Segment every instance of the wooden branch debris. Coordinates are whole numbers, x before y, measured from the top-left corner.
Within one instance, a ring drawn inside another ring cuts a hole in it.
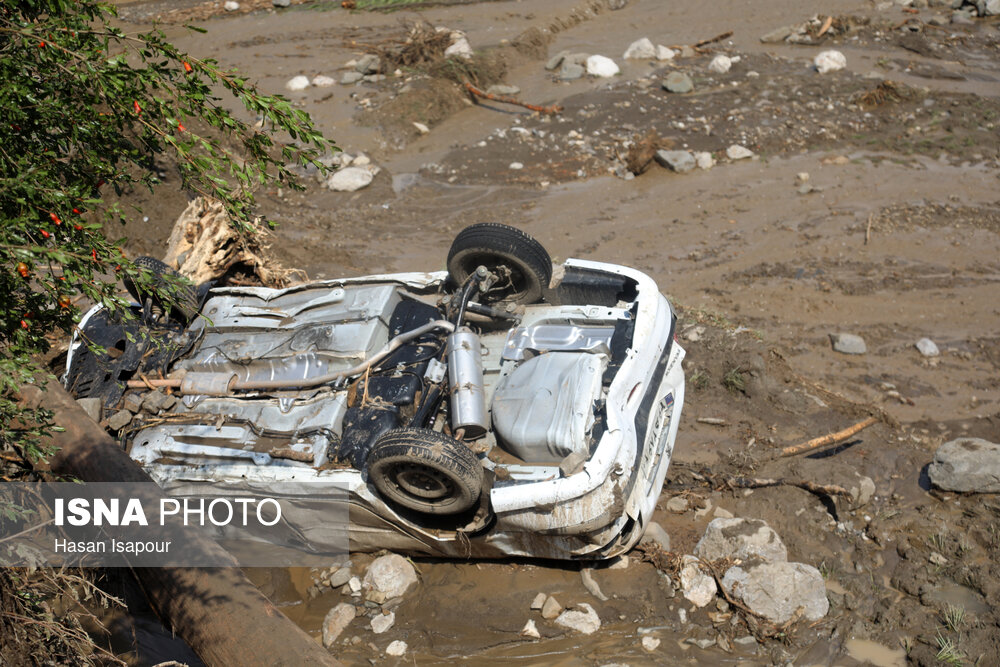
[[[865,246],[870,242],[871,229],[875,213],[870,213],[868,218],[865,236]]]
[[[535,105],[526,103],[511,97],[496,95],[483,91],[477,88],[469,82],[465,82],[465,87],[474,97],[478,97],[498,102],[520,106],[529,110],[544,114],[556,114],[562,111],[563,107],[559,105],[543,106]]]
[[[819,37],[823,35],[832,27],[833,21],[833,16],[828,16],[821,27],[816,36]]]
[[[807,480],[769,479],[738,477],[730,477],[722,480],[725,485],[731,489],[762,488],[787,485],[801,488],[815,494],[833,496],[841,496],[851,498],[852,494],[849,490],[837,485],[822,485]]]
[[[832,444],[842,441],[871,426],[880,420],[876,417],[869,417],[863,421],[843,430],[819,437],[813,439],[801,444],[784,448],[779,454],[777,458],[791,456]]]
[[[690,47],[696,51],[697,51],[702,47],[721,41],[730,37],[735,33],[732,31],[728,31],[707,39],[699,41]],[[676,50],[682,50],[686,45],[673,45],[669,48]]]

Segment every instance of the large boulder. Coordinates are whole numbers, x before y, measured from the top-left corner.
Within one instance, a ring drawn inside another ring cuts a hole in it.
[[[928,470],[931,482],[939,488],[952,491],[967,492],[990,493],[1000,492],[1000,445],[980,438],[963,437],[945,443],[936,452]]]
[[[379,596],[378,594],[386,600],[402,596],[418,583],[417,575],[414,567],[408,560],[397,554],[391,554],[379,558],[372,562],[367,571],[362,582],[362,587],[369,599]]]
[[[716,518],[709,524],[704,535],[695,547],[694,553],[702,559],[711,561],[723,558],[734,558],[742,560],[757,558],[765,561],[778,562],[787,561],[787,549],[778,535],[765,521],[757,519],[729,518]]]
[[[769,563],[756,561],[751,565],[731,567],[723,577],[722,585],[732,596],[741,600],[749,609],[774,623],[781,624],[789,621],[801,610],[801,617],[812,622],[823,618],[829,609],[824,580],[816,568],[802,563],[776,562]]]

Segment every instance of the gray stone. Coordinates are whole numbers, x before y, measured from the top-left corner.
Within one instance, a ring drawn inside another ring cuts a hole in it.
[[[873,497],[876,491],[876,487],[874,482],[870,477],[862,476],[858,481],[857,485],[851,487],[850,491],[854,507],[861,507],[868,504]]]
[[[624,8],[628,4],[628,0],[607,0],[607,4],[610,10],[619,10]]]
[[[703,536],[694,549],[694,553],[702,559],[712,561],[723,558],[735,558],[743,560],[756,557],[766,561],[779,562],[787,560],[787,549],[778,535],[765,521],[757,519],[731,518],[716,518],[709,523]]]
[[[741,145],[737,144],[731,144],[726,150],[726,154],[729,159],[734,161],[751,158],[755,155],[752,151]]]
[[[713,600],[718,590],[714,578],[702,571],[699,565],[699,560],[693,556],[685,555],[682,560],[682,567],[679,575],[681,587],[684,597],[698,607],[705,607]]]
[[[561,80],[573,80],[582,78],[586,72],[585,68],[581,65],[568,62],[564,62],[558,75]]]
[[[662,84],[662,87],[669,92],[682,94],[691,92],[694,87],[692,80],[686,73],[675,71],[668,75]]]
[[[592,634],[601,628],[601,621],[595,610],[588,603],[579,603],[575,609],[563,611],[554,621],[556,625],[588,635]]]
[[[378,591],[384,594],[386,599],[400,597],[406,594],[410,589],[418,584],[418,578],[414,567],[408,560],[397,554],[391,554],[381,557],[372,562],[365,575],[362,584],[364,591]]]
[[[931,482],[939,488],[951,491],[985,493],[993,493],[1000,492],[1000,445],[980,438],[963,437],[947,442],[939,447],[928,470]]]
[[[657,522],[650,522],[646,527],[645,531],[641,539],[642,542],[653,542],[659,545],[665,551],[670,551],[670,537],[666,530]]]
[[[375,74],[380,71],[380,61],[379,57],[373,54],[366,54],[360,58],[359,58],[355,66],[355,70],[362,75]]]
[[[562,606],[553,596],[549,596],[542,607],[541,614],[544,619],[549,620],[555,619],[559,615],[562,610]]]
[[[535,597],[530,605],[530,609],[535,610],[541,610],[543,607],[548,597],[545,593],[539,592]]]
[[[625,52],[623,56],[626,59],[655,59],[657,55],[657,49],[650,39],[644,37],[632,43]]]
[[[540,634],[533,619],[529,619],[526,623],[522,629],[519,634],[523,636],[535,639],[540,639]]]
[[[688,501],[686,497],[682,496],[674,496],[668,500],[665,506],[668,511],[679,513],[684,513],[688,508]]]
[[[388,645],[386,649],[386,655],[393,657],[398,657],[404,655],[408,649],[407,643],[401,640],[395,640]]]
[[[341,567],[330,575],[326,583],[332,588],[337,588],[346,584],[350,581],[352,574],[350,567]]]
[[[324,619],[322,629],[322,636],[323,644],[326,648],[330,648],[344,630],[356,616],[356,609],[352,604],[345,602],[339,604],[329,611]]]
[[[522,90],[518,87],[513,85],[499,84],[495,84],[490,86],[487,90],[489,94],[505,96],[509,96],[518,95]]]
[[[802,563],[772,562],[730,568],[723,577],[722,584],[732,596],[738,598],[753,611],[778,624],[788,622],[800,609],[804,619],[816,621],[824,617],[829,609],[824,580],[816,568]]]
[[[934,357],[939,356],[940,351],[937,345],[930,338],[922,338],[916,342],[915,346],[922,356],[927,357]]]
[[[362,73],[355,71],[350,71],[343,74],[339,82],[343,85],[349,85],[354,84],[364,78],[364,76]]]
[[[970,12],[960,11],[954,11],[950,20],[952,25],[964,25],[968,26],[975,25],[975,23]]]
[[[133,392],[126,395],[123,400],[122,407],[132,413],[140,412],[143,398],[142,395]]]
[[[107,428],[114,431],[118,431],[128,425],[131,421],[133,416],[132,413],[127,410],[121,410],[112,415],[107,421]]]
[[[159,389],[149,392],[144,396],[141,407],[148,412],[156,414],[163,410],[173,406],[176,402],[176,398],[165,393]]]
[[[861,355],[867,353],[867,348],[864,340],[859,336],[853,334],[843,333],[831,333],[829,336],[833,349],[838,352],[845,354]]]
[[[690,637],[685,639],[685,643],[693,645],[703,650],[710,648],[716,644],[715,638],[698,638]]]
[[[711,153],[703,151],[701,152],[695,152],[694,155],[698,168],[705,170],[711,169],[715,165],[715,161]]]
[[[281,8],[288,7],[290,6],[290,0],[272,0],[273,6]]]
[[[103,403],[102,399],[94,397],[89,397],[77,399],[77,402],[87,415],[94,421],[100,423],[102,416]]]
[[[784,41],[797,30],[797,27],[792,25],[786,25],[778,28],[767,33],[760,38],[761,43],[776,43]]]
[[[348,167],[336,171],[327,181],[327,186],[330,190],[350,192],[361,189],[369,185],[375,177],[369,169],[361,167]]]
[[[696,159],[689,151],[678,151],[658,150],[655,155],[656,161],[663,166],[667,167],[676,172],[681,173],[686,173],[695,169],[697,165]]]
[[[551,71],[555,70],[561,66],[566,58],[570,53],[567,51],[561,51],[561,52],[550,58],[545,65],[545,69]]]
[[[1000,15],[1000,0],[986,0],[985,5],[985,15],[990,16],[996,15]]]

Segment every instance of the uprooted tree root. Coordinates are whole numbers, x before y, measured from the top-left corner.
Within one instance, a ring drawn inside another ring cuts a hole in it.
[[[886,104],[904,101],[910,97],[904,86],[892,81],[887,80],[881,82],[872,89],[858,95],[855,100],[856,103],[864,107],[872,108]]]
[[[799,618],[799,613],[795,614],[790,620],[782,624],[775,624],[763,616],[753,611],[727,591],[723,585],[720,573],[724,573],[739,562],[732,558],[724,558],[713,561],[698,559],[698,565],[701,570],[715,580],[719,593],[747,629],[758,641],[777,640],[786,643],[790,643],[790,631]],[[634,549],[640,561],[650,563],[660,571],[677,580],[683,565],[683,556],[663,549],[660,545],[652,542],[643,542]],[[717,630],[721,635],[727,627],[731,628],[728,622],[731,617],[727,612],[713,618]],[[733,638],[727,634],[727,640]]]

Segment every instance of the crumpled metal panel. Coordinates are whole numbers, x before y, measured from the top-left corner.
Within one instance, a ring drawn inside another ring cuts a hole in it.
[[[492,402],[492,414],[494,429],[505,449],[528,463],[559,460],[574,452],[589,453],[588,438],[594,419],[594,402],[600,399],[603,373],[609,360],[605,354],[554,352],[529,359],[513,370],[498,386]]]
[[[528,327],[519,327],[511,331],[504,348],[503,359],[517,361],[524,359],[527,352],[538,354],[548,352],[559,351],[598,352],[610,355],[610,343],[615,330],[615,326],[581,326],[562,324],[538,324]]]

